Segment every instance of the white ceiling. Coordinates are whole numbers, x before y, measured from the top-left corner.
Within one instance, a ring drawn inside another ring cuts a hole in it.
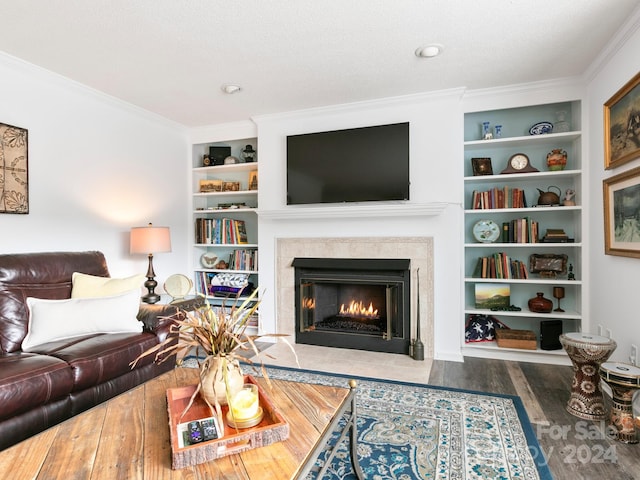
[[[0,0],[0,50],[189,127],[244,120],[259,115],[458,87],[481,88],[522,83],[582,74],[629,18],[637,16],[638,0],[201,0]],[[431,43],[443,44],[445,53],[434,59],[419,59],[413,54],[417,47]],[[243,89],[234,95],[223,94],[221,84],[236,83]]]

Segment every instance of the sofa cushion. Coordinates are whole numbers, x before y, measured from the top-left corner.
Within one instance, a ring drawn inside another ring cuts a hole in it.
[[[57,299],[70,298],[73,272],[81,272],[93,275],[108,277],[109,273],[104,256],[101,252],[90,251],[88,252],[57,252],[6,254],[0,255],[0,352],[7,353],[19,351],[28,327],[28,310],[26,304],[26,297]]]
[[[54,341],[72,338],[93,333],[110,333],[131,332],[138,333],[142,331],[142,323],[136,319],[140,304],[138,291],[131,291],[124,294],[110,297],[82,298],[59,300],[40,299],[31,297],[27,298],[27,304],[29,311],[29,327],[28,332],[22,344],[22,351],[34,351],[34,347]]]
[[[114,334],[93,335],[50,343],[35,348],[38,353],[55,357],[68,363],[71,368],[74,381],[74,391],[79,391],[96,386],[120,376],[131,372],[130,363],[143,353],[157,344],[157,337],[150,333],[118,333]],[[135,367],[140,368],[153,362],[154,354],[144,357]]]
[[[74,272],[72,276],[72,287],[71,298],[82,298],[112,296],[117,295],[134,290],[139,291],[146,277],[143,273],[124,278],[113,278],[89,275],[78,272]]]
[[[72,391],[74,382],[71,367],[63,360],[49,356],[26,353],[17,353],[0,356],[0,419],[11,417],[65,397]]]

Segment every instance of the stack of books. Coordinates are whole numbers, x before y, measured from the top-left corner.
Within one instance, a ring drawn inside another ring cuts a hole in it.
[[[547,243],[565,243],[569,242],[569,238],[563,229],[547,229],[545,235],[542,239],[542,242]]]

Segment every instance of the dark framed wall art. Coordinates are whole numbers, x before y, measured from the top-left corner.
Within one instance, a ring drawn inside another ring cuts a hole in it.
[[[603,180],[604,210],[605,250],[605,254],[640,258],[640,166],[628,171]]]
[[[640,71],[604,104],[604,129],[605,169],[615,168],[640,156]]]
[[[28,133],[26,129],[0,123],[0,213],[29,214],[28,189]]]

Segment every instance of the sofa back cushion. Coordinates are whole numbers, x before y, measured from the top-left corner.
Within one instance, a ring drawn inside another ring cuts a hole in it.
[[[109,273],[104,256],[101,252],[91,251],[88,252],[55,252],[12,254],[0,255],[0,353],[7,353],[19,351],[28,329],[29,317],[26,301],[27,297],[50,299],[62,299],[71,298],[72,276],[75,271],[92,275],[108,277]]]

